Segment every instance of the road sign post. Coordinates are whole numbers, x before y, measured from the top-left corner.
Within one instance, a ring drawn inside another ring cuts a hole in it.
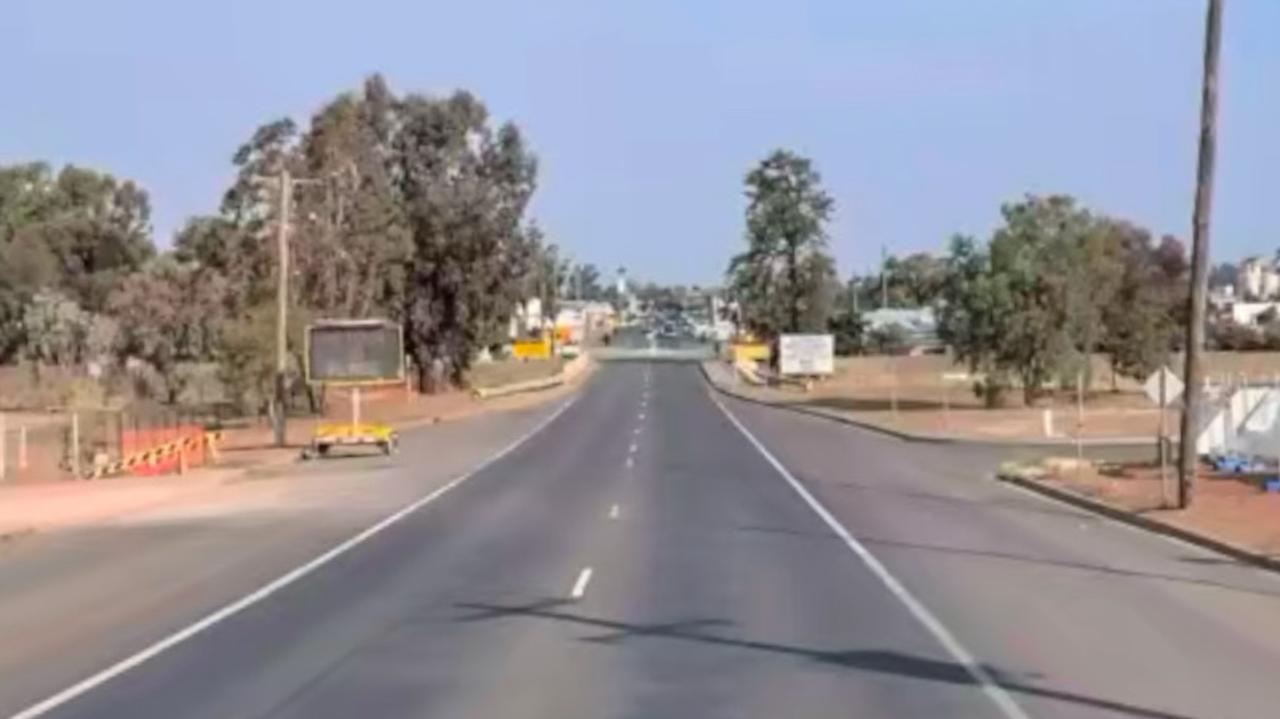
[[[1161,498],[1164,505],[1168,506],[1169,502],[1167,484],[1169,446],[1166,411],[1169,405],[1178,400],[1185,388],[1183,382],[1167,367],[1163,366],[1148,377],[1144,384],[1144,392],[1150,400],[1156,403],[1160,414],[1159,419],[1157,443],[1157,451],[1160,468]]]
[[[363,422],[361,402],[362,388],[372,386],[397,387],[405,383],[406,369],[402,328],[399,324],[379,319],[322,320],[307,327],[304,371],[308,383],[348,388],[351,405],[351,423],[326,423],[318,426],[304,457],[324,456],[332,446],[377,445],[387,454],[394,452],[398,438],[396,433],[389,425]]]

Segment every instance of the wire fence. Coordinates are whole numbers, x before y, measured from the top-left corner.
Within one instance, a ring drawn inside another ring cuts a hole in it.
[[[158,405],[140,405],[124,409],[84,410],[54,414],[20,413],[0,413],[0,482],[33,482],[81,478],[102,473],[103,468],[116,466],[138,456],[185,441],[194,448],[182,459],[199,462],[204,460],[203,436],[207,431],[220,429],[231,421],[233,412],[223,407],[177,408]],[[157,474],[175,471],[181,458],[172,455],[151,458],[127,469],[133,475]]]

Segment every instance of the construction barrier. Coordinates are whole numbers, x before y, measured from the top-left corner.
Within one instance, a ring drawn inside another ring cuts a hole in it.
[[[769,361],[771,354],[771,350],[769,344],[759,343],[736,343],[732,345],[732,358],[735,363],[739,362],[754,361]]]
[[[519,340],[512,343],[512,356],[522,359],[549,359],[551,356],[551,343],[549,337],[539,339],[533,339]]]
[[[117,461],[105,461],[95,462],[90,477],[96,479],[111,475],[126,473],[139,474],[159,474],[176,470],[182,472],[190,466],[217,461],[217,445],[223,438],[222,432],[199,432],[140,451],[134,452]]]

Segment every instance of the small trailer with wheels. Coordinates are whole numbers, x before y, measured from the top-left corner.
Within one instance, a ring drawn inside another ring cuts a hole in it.
[[[349,389],[351,400],[351,420],[347,422],[327,422],[318,425],[309,444],[302,452],[303,460],[328,456],[334,447],[375,447],[388,457],[398,449],[398,433],[387,424],[364,422],[361,418],[361,388],[380,385],[403,384],[405,375],[402,328],[399,324],[380,319],[321,320],[306,328],[305,370],[307,382],[327,387],[344,387]]]
[[[316,428],[309,446],[303,450],[303,458],[308,459],[328,456],[331,449],[335,447],[364,446],[372,446],[389,456],[395,453],[398,447],[398,435],[389,425],[368,423],[324,423]]]

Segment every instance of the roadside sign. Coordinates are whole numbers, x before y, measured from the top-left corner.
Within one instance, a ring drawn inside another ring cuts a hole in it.
[[[377,319],[362,320],[322,320],[306,328],[306,378],[308,382],[342,385],[376,384],[403,380],[405,372],[402,329],[398,323]]]
[[[779,339],[779,367],[782,375],[828,375],[834,373],[834,337],[830,334],[782,334]]]
[[[1184,391],[1184,385],[1174,372],[1163,366],[1147,378],[1143,388],[1147,397],[1158,406],[1168,406],[1178,400]]]

